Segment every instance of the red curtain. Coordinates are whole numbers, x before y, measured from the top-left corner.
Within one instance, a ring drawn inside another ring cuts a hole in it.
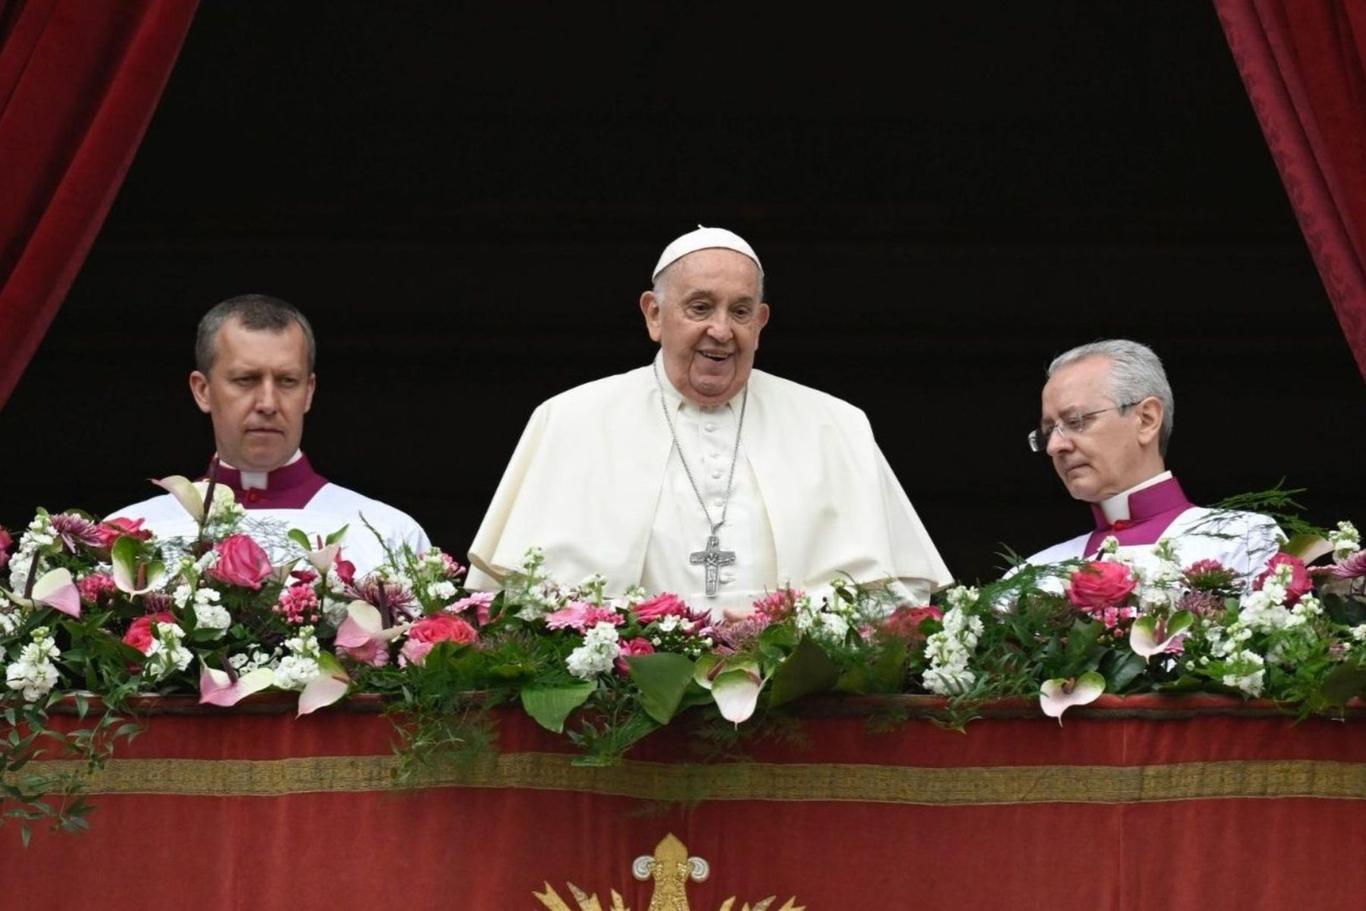
[[[119,188],[152,115],[197,7],[197,0],[120,0],[114,3],[65,0],[0,0],[0,408],[7,401],[63,300],[90,247]]]
[[[1359,369],[1366,378],[1366,67],[1366,3],[1361,0],[1214,0],[1227,40],[1291,202]]]

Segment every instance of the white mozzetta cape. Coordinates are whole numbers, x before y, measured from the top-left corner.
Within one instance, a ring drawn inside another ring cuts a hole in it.
[[[608,579],[607,592],[617,594],[640,582],[672,442],[650,366],[573,388],[543,403],[534,411],[499,485],[469,553],[471,589],[495,589],[503,575],[521,564],[528,547],[540,547],[551,577],[572,584],[597,571]],[[751,373],[741,451],[752,467],[773,533],[777,574],[767,582],[771,590],[787,584],[814,590],[845,571],[860,583],[894,578],[926,580],[933,589],[949,584],[950,574],[878,446],[864,412],[828,394],[756,370]]]

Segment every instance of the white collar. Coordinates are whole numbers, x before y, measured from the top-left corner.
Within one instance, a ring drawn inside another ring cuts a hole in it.
[[[1146,480],[1120,493],[1102,501],[1099,505],[1107,520],[1112,524],[1117,521],[1126,521],[1130,519],[1129,498],[1132,494],[1172,478],[1172,472],[1168,470],[1161,472]]]
[[[243,471],[220,459],[219,464],[225,468],[239,471],[240,485],[243,490],[250,489],[258,489],[265,490],[269,488],[269,472]],[[296,463],[302,456],[302,450],[297,448],[293,455],[279,467],[283,467]]]

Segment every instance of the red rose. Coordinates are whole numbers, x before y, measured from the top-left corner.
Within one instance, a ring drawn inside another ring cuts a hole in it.
[[[1253,590],[1262,590],[1266,581],[1276,575],[1276,571],[1279,566],[1286,565],[1292,568],[1290,580],[1286,587],[1286,606],[1294,606],[1304,594],[1309,594],[1312,590],[1312,581],[1304,562],[1295,556],[1279,551],[1269,560],[1266,570],[1254,581]]]
[[[665,616],[688,617],[689,609],[685,602],[675,594],[665,592],[637,605],[635,609],[636,616],[641,624],[647,625],[660,619]]]
[[[142,616],[134,620],[122,640],[126,644],[132,647],[144,655],[148,653],[155,641],[155,623],[175,623],[177,619],[170,613],[165,611]]]
[[[942,611],[938,608],[927,605],[914,607],[904,606],[898,608],[882,622],[880,629],[885,635],[917,641],[925,637],[920,625],[927,620],[942,620]]]
[[[228,584],[253,590],[259,590],[263,581],[272,573],[272,567],[265,551],[249,536],[242,534],[234,534],[217,543],[215,549],[218,555],[217,563],[209,570],[209,576]]]
[[[1088,611],[1096,611],[1120,606],[1138,584],[1129,567],[1121,563],[1106,561],[1095,561],[1085,564],[1072,574],[1066,595],[1075,607]]]
[[[446,613],[442,613],[426,617],[414,623],[408,630],[406,642],[401,650],[400,663],[405,665],[409,663],[421,665],[430,651],[437,643],[450,641],[459,644],[467,644],[477,640],[477,633],[473,626],[461,618]]]
[[[96,526],[95,534],[98,538],[98,547],[105,550],[110,549],[119,538],[125,536],[130,536],[142,541],[149,540],[153,535],[151,530],[143,528],[145,520],[140,518],[132,519],[117,517],[106,521]]]
[[[4,569],[10,560],[9,549],[13,545],[13,540],[8,531],[0,526],[0,570]]]
[[[647,639],[639,637],[629,640],[619,642],[619,656],[615,662],[616,669],[622,674],[629,674],[629,665],[625,659],[629,656],[652,654],[656,651],[653,646]]]

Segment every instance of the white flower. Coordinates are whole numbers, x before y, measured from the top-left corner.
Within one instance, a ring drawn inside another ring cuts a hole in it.
[[[58,671],[51,659],[61,655],[46,627],[37,627],[32,634],[32,641],[23,647],[17,660],[8,665],[6,675],[8,688],[21,692],[26,701],[33,702],[48,694],[59,681]]]
[[[1338,523],[1337,528],[1329,533],[1328,540],[1332,546],[1334,559],[1340,562],[1360,550],[1360,535],[1356,527],[1350,522],[1344,521]]]
[[[1366,624],[1362,624],[1351,628],[1351,634],[1354,639],[1359,642],[1366,642]]]
[[[428,597],[434,600],[445,602],[453,599],[456,593],[456,588],[454,584],[448,581],[440,581],[430,584],[427,588],[427,593]]]
[[[183,609],[190,600],[192,593],[191,587],[185,583],[181,583],[175,589],[172,594],[172,598],[176,606]]]
[[[596,624],[586,632],[583,645],[573,651],[566,659],[566,667],[572,675],[587,680],[612,669],[613,663],[620,653],[619,636],[615,627],[610,623],[604,621]]]
[[[1230,670],[1222,678],[1222,682],[1225,686],[1234,687],[1253,697],[1259,696],[1262,691],[1265,671],[1263,658],[1252,650],[1244,650],[1228,662]]]
[[[301,691],[322,673],[315,658],[298,655],[289,655],[281,659],[275,670],[275,683],[280,689]]]
[[[946,602],[950,610],[956,609],[960,611],[968,607],[978,598],[979,592],[975,587],[968,587],[959,585],[949,589],[946,593]]]
[[[674,631],[680,624],[680,618],[675,615],[669,614],[661,618],[657,622],[657,627],[659,631],[665,633]]]
[[[153,681],[159,680],[178,670],[185,670],[193,658],[193,653],[182,645],[184,631],[178,624],[172,623],[160,622],[155,625],[155,638],[146,656],[143,673]]]
[[[194,608],[197,629],[226,630],[232,625],[232,619],[228,611],[220,605],[209,603],[201,603],[197,601]]]
[[[837,643],[844,641],[849,629],[849,623],[844,617],[837,613],[829,612],[822,612],[818,617],[818,624],[814,631],[816,637],[828,642]]]
[[[1,594],[0,597],[0,636],[6,636],[12,634],[19,626],[22,621],[19,611],[11,606]]]

